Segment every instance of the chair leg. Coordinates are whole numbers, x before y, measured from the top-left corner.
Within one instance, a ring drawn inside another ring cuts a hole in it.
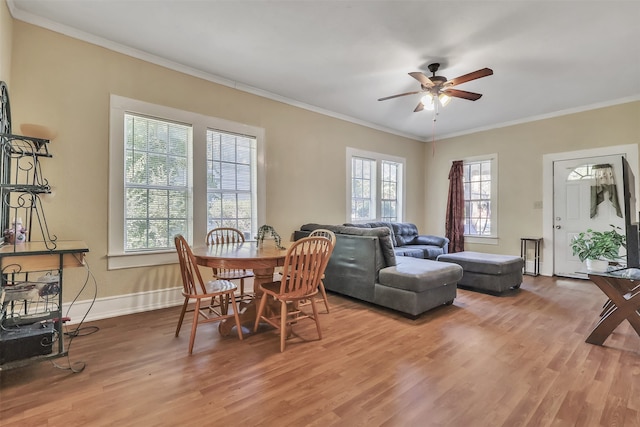
[[[185,299],[181,312],[176,330],[175,335],[177,337],[179,336],[179,332],[181,328],[186,310],[189,302],[189,298],[185,298]]]
[[[240,295],[241,299],[244,298],[245,292],[245,287],[244,278],[241,278],[240,281]]]
[[[313,313],[314,321],[315,321],[318,334],[320,341],[322,337],[319,320],[318,311],[315,302],[315,301],[312,297],[311,302],[311,304]]]
[[[196,331],[200,314],[200,308],[201,300],[197,298],[194,313],[194,318],[193,320],[191,333],[189,345],[189,353],[191,356],[193,348],[195,339]]]
[[[229,295],[227,294],[223,294],[225,295],[220,295],[218,296],[219,300],[219,304],[220,312],[222,315],[226,315],[228,312],[229,299]]]
[[[281,315],[280,324],[280,352],[283,352],[285,348],[285,344],[287,333],[287,319],[288,315],[287,304],[285,301],[281,301],[281,310],[280,317]]]
[[[237,304],[236,301],[235,297],[232,292],[230,295],[233,313],[235,320],[235,322],[239,339],[243,341],[243,334],[241,325],[239,317]]]
[[[257,332],[262,314],[266,305],[266,301],[268,297],[267,295],[263,293],[262,297],[260,299],[260,304],[258,310],[256,314],[256,318],[254,326],[254,332]]]
[[[319,285],[319,289],[321,293],[327,313],[329,313],[330,312],[328,300],[325,288],[322,281],[321,281]]]

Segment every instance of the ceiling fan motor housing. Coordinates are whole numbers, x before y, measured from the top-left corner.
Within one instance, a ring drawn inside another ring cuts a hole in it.
[[[428,78],[436,85],[443,85],[446,81],[447,83],[447,78],[443,76],[433,76]]]

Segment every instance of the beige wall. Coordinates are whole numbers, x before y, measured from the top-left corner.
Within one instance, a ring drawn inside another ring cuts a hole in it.
[[[49,145],[54,157],[43,165],[45,175],[55,190],[55,198],[44,206],[50,229],[62,240],[84,240],[91,249],[87,259],[99,284],[99,298],[180,285],[176,266],[106,271],[108,208],[109,97],[111,93],[148,102],[200,113],[264,128],[266,135],[267,188],[267,221],[286,239],[302,224],[308,222],[341,223],[346,221],[346,184],[345,167],[347,146],[405,157],[407,161],[407,220],[423,225],[424,143],[392,135],[263,98],[183,74],[18,21],[14,21],[13,78],[11,86],[14,129],[22,123],[35,123],[49,126],[58,132],[58,137]],[[66,282],[65,300],[69,300],[75,293],[74,280]],[[82,272],[77,269],[68,274],[80,276]]]
[[[8,86],[10,83],[10,76],[13,32],[13,20],[6,4],[6,0],[1,0],[0,3],[0,81],[4,81]]]
[[[542,176],[543,154],[568,152],[601,147],[640,143],[640,102],[631,102],[614,106],[476,133],[436,142],[435,156],[430,150],[426,153],[427,175],[427,228],[438,233],[444,232],[449,170],[452,161],[468,157],[498,153],[498,197],[499,241],[497,245],[477,244],[465,244],[465,249],[485,252],[520,255],[520,236],[542,236],[543,210],[541,204],[543,199]]]

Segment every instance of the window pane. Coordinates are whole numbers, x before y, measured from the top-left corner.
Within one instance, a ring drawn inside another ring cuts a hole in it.
[[[373,168],[375,168],[375,161],[368,159],[352,157],[352,175],[351,179],[352,183],[352,212],[351,217],[353,221],[371,219],[375,219],[371,208],[373,203],[372,196],[374,193]]]
[[[402,205],[400,200],[402,167],[403,164],[385,159],[375,159],[376,155],[372,153],[372,158],[360,157],[352,155],[351,160],[351,220],[355,222],[369,220],[399,221],[401,216],[398,208]]]
[[[187,157],[189,150],[191,127],[167,121],[129,114],[125,114],[125,203],[125,251],[151,249],[173,249],[173,236],[178,233],[186,234],[187,219],[189,215],[189,163]]]
[[[386,221],[398,221],[396,209],[398,200],[397,184],[399,180],[399,176],[400,164],[394,162],[382,161],[381,166],[382,170],[381,195],[381,220]]]
[[[491,221],[492,215],[491,210],[492,192],[491,194],[493,184],[491,172],[492,164],[491,160],[464,163],[463,167],[465,208],[464,217],[465,235],[488,236],[492,235],[492,225]]]
[[[257,166],[255,161],[256,157],[256,139],[251,137],[237,135],[214,130],[207,130],[207,195],[208,199],[207,222],[208,229],[219,227],[230,227],[237,228],[244,233],[246,239],[250,239],[258,231],[255,217],[256,203],[255,175]]]

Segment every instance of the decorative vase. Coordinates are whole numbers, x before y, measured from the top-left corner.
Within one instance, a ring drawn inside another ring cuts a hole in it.
[[[608,268],[609,264],[609,261],[605,260],[593,259],[587,259],[586,262],[586,266],[588,271],[597,272],[606,272]]]

